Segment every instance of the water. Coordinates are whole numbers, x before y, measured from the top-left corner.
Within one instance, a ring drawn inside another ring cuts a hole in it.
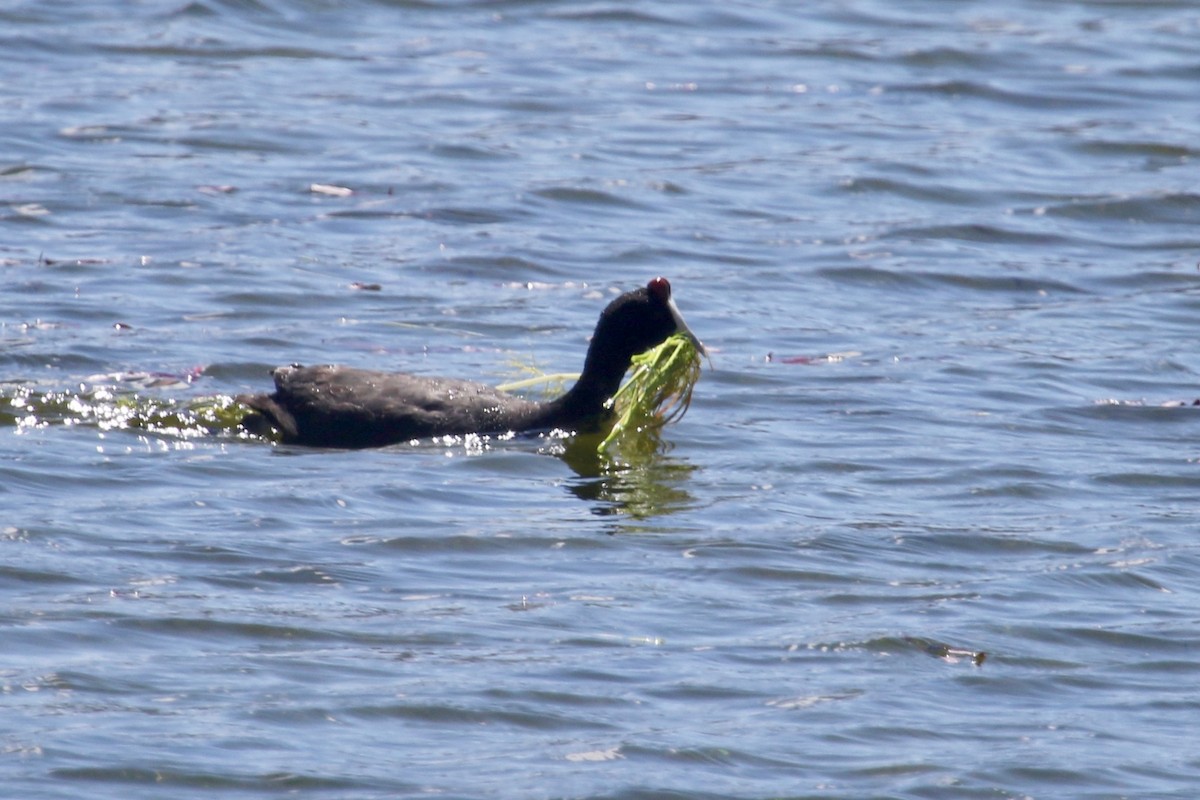
[[[1200,300],[1199,5],[1195,3],[828,3],[266,2],[94,3],[10,4],[0,11],[0,466],[1,779],[6,796],[26,798],[385,797],[968,797],[1193,798],[1200,782],[1198,745],[1200,416],[1185,403],[1200,397],[1194,346]],[[527,365],[575,371],[603,302],[657,274],[668,275],[691,325],[715,352],[687,417],[664,433],[661,453],[620,467],[570,442],[438,443],[361,453],[305,451],[193,428],[146,430],[124,412],[264,389],[273,364],[327,361],[506,381]]]

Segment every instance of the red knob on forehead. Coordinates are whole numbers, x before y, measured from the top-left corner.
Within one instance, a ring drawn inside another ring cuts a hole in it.
[[[660,302],[666,303],[671,298],[671,288],[670,284],[666,278],[660,276],[652,279],[647,285],[647,289],[651,296]]]

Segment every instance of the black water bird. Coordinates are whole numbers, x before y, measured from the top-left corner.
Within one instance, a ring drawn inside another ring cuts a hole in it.
[[[595,429],[610,412],[605,405],[617,390],[633,356],[655,347],[677,332],[686,334],[703,354],[703,347],[688,328],[673,301],[669,281],[656,276],[646,286],[620,295],[604,309],[596,326],[579,379],[568,392],[549,402],[536,402],[510,395],[481,383],[448,378],[418,376],[329,365],[307,367],[296,365],[275,368],[272,373],[276,389],[272,394],[242,395],[236,399],[253,410],[242,423],[249,430],[262,433],[274,428],[285,443],[342,448],[376,447],[418,439],[447,435],[522,433],[559,429],[571,432]]]

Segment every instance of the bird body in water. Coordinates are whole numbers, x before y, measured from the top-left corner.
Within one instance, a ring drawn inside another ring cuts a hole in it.
[[[307,367],[295,365],[273,369],[274,393],[239,396],[238,401],[252,409],[242,424],[256,433],[275,428],[285,443],[342,448],[373,447],[444,435],[521,433],[554,430],[579,431],[597,427],[610,412],[606,403],[616,392],[634,356],[658,345],[677,332],[688,335],[702,354],[704,348],[690,331],[672,300],[670,283],[660,276],[641,288],[620,295],[603,310],[588,349],[582,373],[575,385],[562,396],[547,402],[535,402],[501,392],[485,384],[449,378],[425,377],[329,365]]]

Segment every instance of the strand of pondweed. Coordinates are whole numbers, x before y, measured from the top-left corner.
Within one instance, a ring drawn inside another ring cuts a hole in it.
[[[555,395],[562,393],[563,386],[569,382],[578,380],[579,373],[555,373],[553,374],[539,374],[526,379],[522,379],[498,385],[494,388],[503,392],[511,392],[536,387]]]
[[[118,392],[105,386],[90,390],[41,392],[28,389],[19,389],[11,395],[0,395],[0,425],[13,425],[22,430],[58,425],[92,425],[103,431],[118,430],[143,430],[151,433],[188,438],[208,435],[218,431],[227,431],[240,434],[240,422],[248,409],[229,396],[210,396],[181,401],[160,397]]]
[[[685,334],[675,334],[658,346],[632,358],[633,366],[629,378],[608,403],[617,416],[610,432],[597,448],[601,454],[625,436],[660,427],[682,417],[690,405],[693,389],[700,376],[701,360],[694,341]]]

